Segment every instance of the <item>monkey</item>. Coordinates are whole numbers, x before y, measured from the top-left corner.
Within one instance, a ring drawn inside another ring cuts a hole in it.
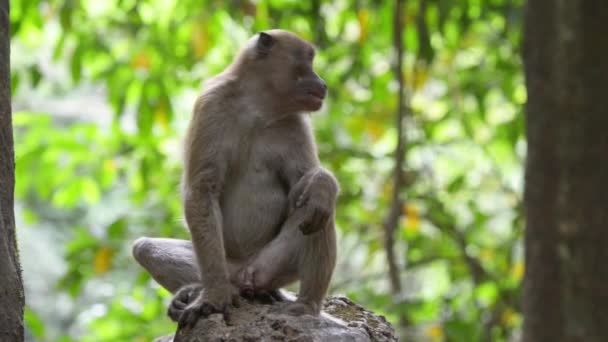
[[[279,289],[299,280],[300,286],[296,301],[285,301],[280,311],[290,315],[318,315],[335,267],[337,250],[335,226],[335,207],[340,187],[335,176],[321,165],[308,113],[318,111],[322,106],[327,93],[327,85],[313,70],[315,50],[311,44],[291,32],[275,29],[255,34],[236,55],[232,63],[221,73],[205,82],[203,90],[195,102],[184,145],[184,168],[182,178],[182,195],[185,220],[192,240],[141,237],[134,242],[132,249],[133,256],[157,282],[175,295],[167,314],[181,326],[193,326],[199,318],[215,313],[226,314],[229,307],[236,305],[240,296],[260,295],[283,301]]]

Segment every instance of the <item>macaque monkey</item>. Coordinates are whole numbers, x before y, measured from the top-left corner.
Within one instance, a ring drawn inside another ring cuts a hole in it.
[[[318,314],[335,266],[336,252],[334,213],[339,184],[332,174],[320,166],[317,150],[307,112],[320,110],[326,95],[327,85],[313,70],[314,48],[306,41],[287,31],[271,30],[254,35],[236,57],[232,64],[220,74],[209,80],[195,103],[192,117],[185,141],[184,169],[182,187],[185,217],[193,241],[159,238],[139,238],[133,246],[134,257],[159,283],[175,295],[168,314],[182,326],[192,326],[200,316],[225,312],[239,295],[260,295],[281,300],[278,289],[299,280],[300,288],[297,301],[283,303],[282,312],[293,315]]]

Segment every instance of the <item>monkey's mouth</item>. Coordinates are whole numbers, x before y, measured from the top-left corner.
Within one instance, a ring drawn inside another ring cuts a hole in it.
[[[326,95],[326,91],[319,89],[312,89],[307,92],[308,95],[313,97],[317,99],[323,101]]]

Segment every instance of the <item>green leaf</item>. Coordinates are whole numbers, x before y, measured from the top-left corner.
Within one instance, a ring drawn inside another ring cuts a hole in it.
[[[81,78],[82,68],[82,60],[84,52],[85,51],[83,46],[79,44],[74,51],[73,55],[72,55],[70,67],[71,67],[71,71],[72,79],[74,83],[78,83],[79,82]]]
[[[45,334],[45,325],[41,318],[33,311],[28,307],[26,306],[24,314],[25,322],[29,330],[35,337],[40,339],[44,338]]]
[[[465,179],[465,175],[462,174],[458,176],[455,179],[450,182],[447,188],[448,192],[452,193],[456,192],[461,189],[464,183]]]
[[[42,78],[42,74],[38,66],[36,65],[35,65],[30,68],[30,76],[32,84],[33,87],[37,87],[40,82]]]

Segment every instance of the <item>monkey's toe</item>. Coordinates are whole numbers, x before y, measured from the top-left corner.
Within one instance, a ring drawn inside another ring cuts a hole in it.
[[[205,318],[214,313],[221,313],[226,319],[226,308],[220,309],[209,303],[204,302],[201,304],[195,304],[188,307],[184,310],[179,319],[178,325],[178,329],[187,328],[193,328],[196,324],[200,318]]]
[[[179,322],[181,317],[189,303],[189,301],[185,301],[181,300],[184,298],[175,297],[170,304],[167,311],[168,316],[175,322]]]
[[[180,318],[182,315],[184,311],[185,306],[183,307],[179,307],[179,305],[176,305],[172,302],[168,308],[167,313],[171,320],[175,322],[179,322]]]
[[[203,290],[201,284],[192,284],[181,287],[174,296],[168,308],[167,313],[168,315],[173,321],[178,322],[181,316],[189,304],[193,302],[199,295]]]

